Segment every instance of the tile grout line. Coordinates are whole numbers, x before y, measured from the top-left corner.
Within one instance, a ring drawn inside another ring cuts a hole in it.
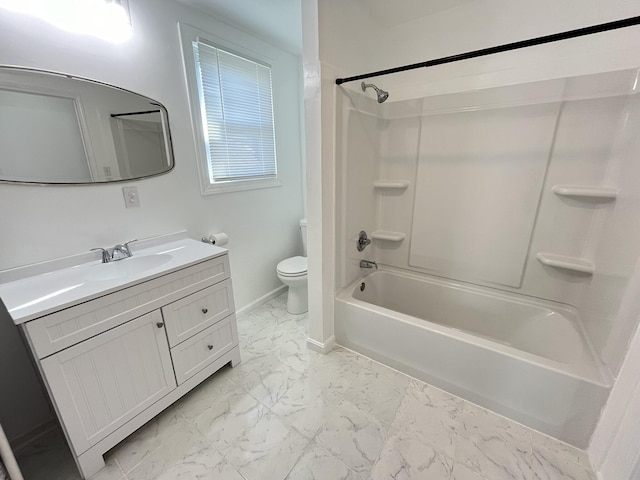
[[[376,464],[380,459],[385,446],[387,443],[396,418],[399,413],[402,402],[407,394],[408,389],[410,384],[408,383],[404,390],[401,400],[396,410],[396,412],[393,418],[389,423],[389,426],[386,433],[379,452],[375,460],[372,464],[369,474],[370,474]]]
[[[120,464],[120,463],[117,458],[114,457],[114,460],[119,469],[122,474],[120,480],[125,479],[123,480],[128,480],[127,474],[124,470]]]
[[[285,475],[282,480],[287,480],[292,471],[294,470],[300,460],[304,455],[311,444],[312,440],[309,440],[307,444],[290,468]],[[291,479],[294,480],[296,479]]]

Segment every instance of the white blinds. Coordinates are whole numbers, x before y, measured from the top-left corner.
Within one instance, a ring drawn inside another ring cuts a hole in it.
[[[270,67],[220,49],[199,41],[194,41],[193,47],[197,69],[203,122],[209,166],[210,183],[275,177],[277,173],[272,101],[271,72]]]

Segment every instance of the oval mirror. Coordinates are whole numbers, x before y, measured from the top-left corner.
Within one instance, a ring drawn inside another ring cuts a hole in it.
[[[138,179],[166,173],[174,167],[174,159],[167,110],[158,102],[147,97],[116,87],[77,77],[45,71],[0,66],[0,181],[35,184],[90,184]]]

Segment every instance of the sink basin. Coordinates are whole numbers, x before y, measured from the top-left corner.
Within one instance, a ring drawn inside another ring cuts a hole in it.
[[[86,280],[91,281],[106,281],[124,278],[142,273],[160,266],[170,261],[172,256],[168,254],[156,254],[152,255],[136,256],[109,263],[93,266],[86,276]]]

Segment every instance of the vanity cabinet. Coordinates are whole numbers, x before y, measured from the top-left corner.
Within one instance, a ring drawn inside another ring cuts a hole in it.
[[[236,365],[240,360],[232,283],[227,250],[184,239],[175,250],[189,248],[197,253],[184,253],[191,261],[151,275],[143,275],[118,287],[116,282],[107,282],[103,288],[92,286],[94,294],[89,297],[78,296],[78,302],[44,310],[42,314],[32,313],[20,322],[82,475],[87,479],[104,466],[103,454],[226,364]],[[0,294],[10,313],[12,290],[0,284]],[[114,268],[108,265],[99,272],[104,277]],[[32,304],[28,302],[13,308],[14,312]]]

